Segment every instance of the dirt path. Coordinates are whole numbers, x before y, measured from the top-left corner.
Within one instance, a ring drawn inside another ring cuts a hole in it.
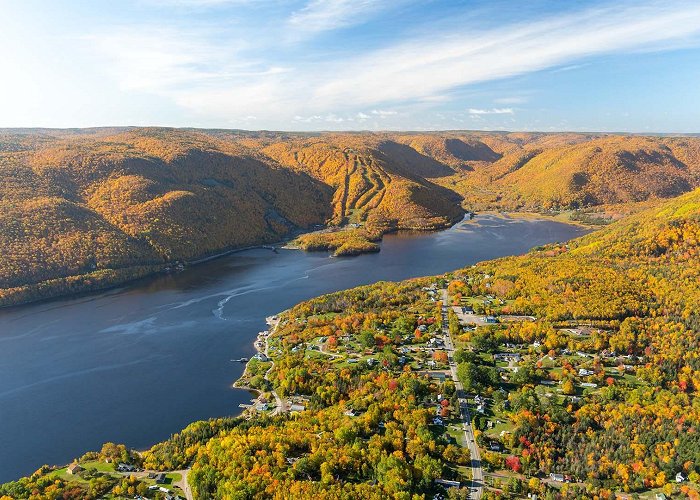
[[[269,333],[265,338],[265,344],[264,355],[270,360],[271,364],[270,368],[265,372],[264,379],[270,381],[269,375],[274,367],[274,363],[269,355],[269,338],[276,330],[279,324],[279,319],[272,320],[268,323],[270,328]],[[274,389],[271,391],[276,403],[276,408],[270,413],[274,415],[287,412],[288,410],[286,403],[280,397]]]
[[[181,476],[181,480],[175,483],[176,486],[180,487],[185,495],[186,500],[193,500],[193,496],[189,484],[188,479],[189,469],[173,471],[175,473],[179,473]]]

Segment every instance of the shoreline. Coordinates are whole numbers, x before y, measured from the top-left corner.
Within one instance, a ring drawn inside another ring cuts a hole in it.
[[[287,249],[286,244],[292,241],[306,232],[298,232],[292,237],[269,243],[264,243],[243,247],[231,248],[208,256],[186,261],[177,261],[159,264],[148,265],[157,269],[127,280],[115,282],[102,287],[90,288],[70,293],[61,293],[31,300],[19,302],[15,304],[0,304],[0,311],[64,299],[77,298],[117,289],[121,287],[128,286],[161,274],[172,274],[165,269],[175,268],[181,263],[185,268],[201,264],[240,252],[258,249],[268,249],[275,252],[277,248]],[[91,274],[80,274],[61,277],[32,284],[33,287],[39,287],[44,283],[51,281],[86,278]],[[100,271],[115,271],[112,267]],[[138,268],[138,264],[130,267]]]
[[[269,330],[259,331],[253,344],[256,351],[256,355],[263,355],[271,364],[270,368],[264,373],[265,380],[268,380],[268,374],[274,368],[274,363],[269,356],[269,344],[268,339],[275,334],[280,323],[280,316],[286,311],[283,311],[272,316],[264,318]],[[268,403],[268,401],[260,401],[265,391],[245,385],[239,383],[247,378],[250,363],[253,358],[253,356],[245,362],[245,366],[243,371],[239,378],[232,383],[231,388],[243,390],[257,394],[256,398],[250,401],[253,403],[248,407],[241,407],[243,409],[237,417],[244,417],[248,418],[259,411],[255,407],[262,403]],[[280,400],[273,389],[271,393],[276,400]],[[281,410],[279,404],[273,411],[274,414]]]
[[[227,249],[214,254],[186,261],[176,261],[159,264],[147,265],[156,269],[132,278],[104,285],[68,293],[49,294],[45,297],[8,304],[0,304],[0,311],[65,299],[78,298],[93,294],[110,291],[145,280],[166,272],[166,269],[175,268],[180,264],[186,267],[194,266],[244,251],[259,249],[269,249],[273,252],[277,249],[308,251],[289,244],[301,235],[327,231],[329,227],[325,226],[319,229],[314,229],[309,231],[299,230],[292,231],[290,235],[286,238],[272,242]],[[53,281],[88,278],[91,273],[59,277],[35,283],[29,286],[39,288],[43,284]],[[466,213],[460,220],[442,228],[432,229],[416,230],[422,232],[444,231],[451,228],[466,218]],[[119,271],[120,269],[107,268],[99,271]],[[137,268],[141,266],[135,265],[121,269]],[[396,229],[393,233],[401,231]]]
[[[165,273],[166,269],[178,266],[178,261],[166,263],[149,265],[158,268],[136,277],[92,288],[88,288],[70,293],[64,293],[50,294],[45,297],[9,304],[0,304],[0,311],[65,299],[78,298],[130,286],[142,280],[150,279],[157,275]],[[581,221],[556,219],[559,214],[550,215],[532,212],[486,210],[481,212],[475,212],[467,210],[460,219],[441,228],[421,229],[396,229],[382,234],[381,242],[386,234],[394,234],[404,232],[412,232],[429,233],[450,230],[460,223],[472,221],[480,215],[493,215],[501,217],[547,220],[595,230],[605,226],[584,223]],[[279,249],[315,252],[317,250],[305,250],[296,245],[290,244],[301,235],[328,232],[330,227],[305,231],[294,231],[289,237],[273,242],[228,249],[206,256],[187,261],[180,262],[186,267],[194,266],[241,252],[258,249],[269,249],[273,251]],[[37,287],[49,281],[88,278],[91,274],[81,274],[62,277],[33,284],[30,286]],[[347,255],[352,257],[372,252],[363,252],[353,255]],[[100,271],[120,271],[109,268]],[[342,226],[341,230],[346,230],[350,226]],[[140,267],[134,264],[134,268]]]
[[[484,211],[476,212],[474,219],[480,215],[488,215],[515,219],[536,220],[554,222],[580,227],[593,230],[599,229],[606,226],[605,225],[593,224],[571,219],[561,219],[562,213],[550,214],[546,214],[538,212],[526,211],[510,211],[486,210]]]

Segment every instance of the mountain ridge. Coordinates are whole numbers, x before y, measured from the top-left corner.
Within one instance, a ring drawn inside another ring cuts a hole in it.
[[[180,261],[194,260],[232,249],[282,240],[297,232],[321,226],[366,225],[373,233],[404,229],[431,230],[447,227],[460,219],[465,210],[560,211],[678,196],[700,185],[700,139],[693,137],[618,136],[609,134],[472,132],[400,133],[290,133],[217,130],[106,127],[95,130],[0,129],[0,252],[6,257],[0,268],[0,305],[15,304],[76,291],[100,288],[141,276]]]

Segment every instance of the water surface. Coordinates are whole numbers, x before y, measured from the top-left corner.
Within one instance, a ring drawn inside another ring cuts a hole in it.
[[[238,404],[250,402],[249,392],[230,388],[244,367],[229,360],[254,354],[253,342],[258,331],[265,328],[264,318],[316,295],[382,280],[397,280],[446,272],[487,259],[521,253],[542,243],[567,240],[585,233],[582,228],[546,220],[513,219],[486,215],[442,232],[387,235],[382,243],[380,253],[347,258],[331,258],[325,253],[307,253],[291,250],[249,250],[194,266],[178,274],[155,276],[117,290],[0,311],[0,483],[30,473],[43,464],[64,464],[109,440],[140,449],[166,438],[194,420],[239,413]]]

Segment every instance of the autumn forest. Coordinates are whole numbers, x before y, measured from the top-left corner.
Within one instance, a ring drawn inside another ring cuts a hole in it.
[[[79,291],[98,289],[228,250],[284,240],[311,229],[359,226],[352,234],[321,236],[299,241],[302,248],[333,249],[345,255],[377,250],[375,242],[383,233],[400,229],[442,229],[461,219],[465,211],[498,210],[537,211],[589,222],[605,222],[643,207],[650,200],[674,197],[700,185],[700,140],[693,137],[655,137],[590,134],[474,133],[389,134],[385,133],[305,134],[145,128],[109,129],[78,130],[0,130],[0,254],[0,305],[17,304]]]
[[[449,227],[467,214],[488,211],[526,212],[587,225],[593,231],[569,242],[538,246],[525,254],[488,261],[441,275],[398,282],[383,282],[314,297],[268,319],[269,329],[261,333],[238,386],[251,390],[257,399],[243,414],[195,422],[145,452],[110,443],[79,458],[69,467],[45,466],[25,478],[0,485],[0,499],[174,498],[175,494],[201,499],[288,498],[368,499],[479,498],[611,499],[616,498],[700,498],[700,139],[694,137],[480,132],[307,134],[131,128],[121,129],[1,131],[0,141],[0,306],[106,287],[233,249],[290,240],[305,250],[332,250],[339,256],[380,250],[381,235],[398,230],[433,230]],[[170,489],[159,486],[160,473],[170,476]]]

